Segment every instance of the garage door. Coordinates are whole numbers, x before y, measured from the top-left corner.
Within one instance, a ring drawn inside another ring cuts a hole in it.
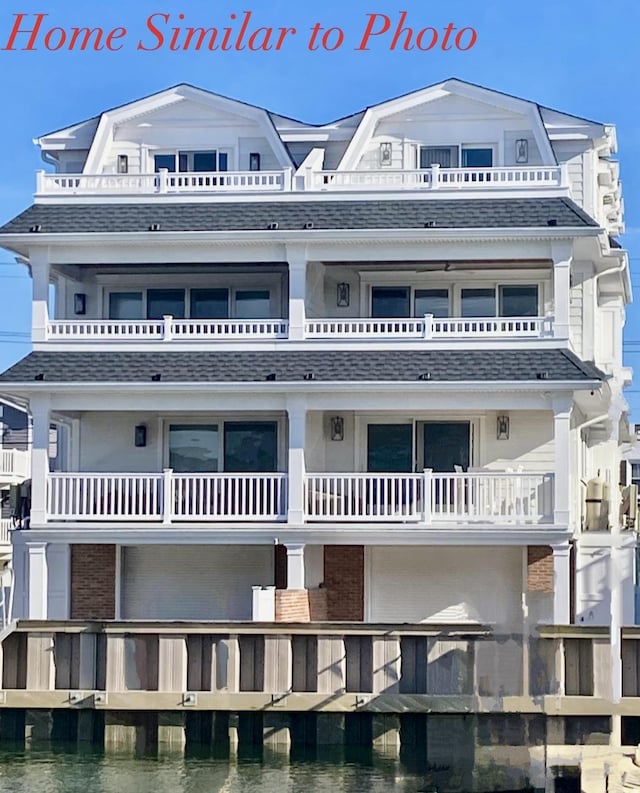
[[[522,551],[518,548],[483,547],[469,548],[411,547],[383,547],[370,547],[367,574],[368,619],[373,622],[413,623],[428,622],[448,623],[474,621],[507,625],[516,624],[521,617],[521,589]]]
[[[123,619],[202,620],[250,620],[252,615],[252,585],[273,585],[273,546],[211,546],[132,546],[123,548],[121,569],[122,615]]]

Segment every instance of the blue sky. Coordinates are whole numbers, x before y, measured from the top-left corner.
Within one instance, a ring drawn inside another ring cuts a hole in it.
[[[310,122],[321,122],[345,115],[398,94],[453,76],[534,100],[539,103],[617,126],[627,226],[623,242],[630,252],[632,277],[640,276],[640,46],[636,35],[640,25],[640,2],[632,0],[539,0],[535,4],[500,0],[449,0],[445,4],[413,0],[324,0],[320,3],[304,3],[299,0],[247,0],[242,4],[220,0],[111,0],[108,4],[63,0],[54,4],[24,0],[5,0],[0,15],[0,46],[5,46],[15,15],[49,12],[42,31],[54,26],[126,27],[121,52],[72,52],[40,50],[0,52],[0,83],[6,101],[0,129],[3,156],[0,171],[0,223],[15,215],[30,203],[40,159],[31,139],[36,136],[179,82],[188,82]],[[294,27],[299,31],[277,52],[206,52],[136,51],[136,43],[143,35],[148,14],[169,13],[173,24],[222,27],[230,23],[230,15],[251,10],[254,25]],[[478,43],[469,51],[390,51],[391,35],[379,36],[367,51],[356,51],[370,13],[386,14],[395,26],[403,9],[407,12],[406,23],[414,27],[474,26]],[[0,251],[0,371],[29,352],[30,280],[9,253]],[[307,50],[308,33],[315,23],[342,28],[345,42],[334,52]],[[640,368],[640,328],[640,304],[628,310],[626,364]],[[637,382],[628,393],[634,420],[640,422],[640,386]]]

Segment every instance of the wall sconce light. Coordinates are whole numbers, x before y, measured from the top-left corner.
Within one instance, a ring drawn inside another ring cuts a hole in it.
[[[341,416],[334,416],[330,418],[331,430],[331,441],[344,441],[344,418]]]
[[[75,315],[85,315],[86,311],[86,294],[82,293],[74,293],[74,311]]]
[[[128,155],[124,154],[119,154],[117,160],[117,172],[120,174],[128,174]]]
[[[381,142],[380,145],[380,149],[379,158],[381,167],[388,167],[392,165],[392,142]]]
[[[528,163],[528,139],[517,139],[515,143],[515,157],[516,163]]]
[[[260,171],[261,167],[261,157],[260,153],[254,152],[249,154],[249,171]]]
[[[497,415],[497,421],[496,436],[497,440],[509,440],[509,435],[510,421],[508,415]]]
[[[147,428],[145,424],[135,425],[134,439],[135,447],[145,447],[147,442]]]
[[[342,282],[337,284],[337,307],[348,307],[350,304],[350,284],[346,282]]]

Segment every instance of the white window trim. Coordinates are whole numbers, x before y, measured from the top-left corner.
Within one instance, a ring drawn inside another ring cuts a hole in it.
[[[431,281],[427,284],[412,279],[402,278],[401,272],[392,276],[392,280],[382,280],[374,276],[370,278],[361,277],[361,286],[360,305],[361,317],[370,317],[372,309],[372,287],[408,287],[410,291],[410,311],[414,310],[416,290],[431,289],[449,289],[449,316],[453,318],[461,317],[462,298],[461,293],[462,289],[484,289],[493,288],[496,302],[496,313],[499,309],[500,287],[511,286],[535,286],[538,290],[538,316],[544,316],[544,309],[547,302],[548,281],[539,278],[517,279],[501,278],[496,280],[493,274],[491,280],[482,280],[475,278],[466,282],[437,280]],[[497,312],[496,317],[500,316]]]
[[[224,422],[274,422],[277,426],[277,472],[286,472],[286,464],[288,457],[288,450],[286,444],[286,416],[275,413],[265,413],[260,415],[241,413],[227,413],[225,414],[203,415],[195,416],[191,414],[184,416],[160,416],[159,420],[160,434],[162,441],[159,445],[160,461],[161,470],[169,468],[169,455],[170,451],[169,442],[170,425],[174,424],[200,426],[218,426],[218,470],[210,473],[225,473],[219,467],[224,461]]]
[[[419,460],[418,448],[419,428],[423,423],[454,422],[470,422],[470,467],[479,467],[482,454],[483,429],[482,425],[484,417],[481,413],[471,412],[460,415],[448,413],[435,412],[427,415],[404,416],[364,413],[356,414],[355,419],[355,427],[354,436],[355,452],[354,459],[356,472],[367,473],[368,450],[367,445],[367,425],[372,424],[386,424],[411,425],[413,429],[412,436],[412,467],[416,473]]]
[[[142,319],[137,321],[147,321],[147,311],[148,301],[147,294],[149,290],[161,290],[182,289],[185,294],[185,319],[190,319],[191,291],[205,289],[226,289],[228,293],[229,320],[235,319],[235,300],[237,292],[250,291],[267,291],[269,295],[269,301],[270,319],[279,319],[274,314],[275,290],[273,285],[222,286],[204,285],[190,286],[192,287],[161,285],[148,287],[135,285],[130,287],[115,288],[105,287],[103,292],[102,319],[108,320],[110,311],[110,294],[137,292],[142,292]]]

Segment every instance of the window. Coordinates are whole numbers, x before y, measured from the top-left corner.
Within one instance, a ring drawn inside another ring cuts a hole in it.
[[[195,319],[225,319],[229,317],[229,300],[228,289],[192,289],[190,295],[190,318]]]
[[[458,163],[458,146],[448,147],[421,146],[419,153],[419,168],[429,168],[431,165],[436,164],[444,168],[457,167]]]
[[[408,317],[410,314],[410,287],[377,287],[373,286],[371,290],[371,314],[372,318],[381,318]]]
[[[538,316],[538,287],[529,285],[515,285],[511,286],[502,286],[499,288],[500,294],[500,316],[507,317],[533,317]]]
[[[169,429],[169,467],[178,473],[213,472],[277,472],[278,430],[276,421],[229,421],[209,424],[170,424]]]
[[[214,472],[218,470],[218,425],[187,425],[170,425],[169,432],[169,467],[178,473],[191,472]]]
[[[412,472],[412,445],[413,429],[411,424],[368,424],[367,429],[367,472]]]
[[[269,290],[237,290],[235,294],[235,317],[239,319],[265,319],[270,317],[270,295]]]
[[[143,318],[143,296],[142,292],[112,292],[109,296],[109,318],[117,320],[135,320]]]
[[[445,318],[449,316],[449,290],[445,288],[439,289],[416,289],[414,295],[414,316],[419,317],[428,314],[432,315],[436,318]]]
[[[494,288],[466,288],[461,290],[461,317],[494,317],[496,312],[496,297]]]
[[[147,319],[158,320],[169,314],[177,319],[187,318],[187,306],[189,311],[188,318],[195,319],[226,319],[231,317],[239,319],[267,319],[271,317],[271,291],[266,289],[194,288],[189,290],[181,289],[152,289],[136,292],[110,292],[108,300],[108,311],[109,319],[142,319],[146,314]]]
[[[166,169],[170,172],[211,172],[228,170],[229,152],[216,150],[208,151],[182,151],[170,153],[154,154],[154,168],[157,173],[161,169]]]
[[[469,168],[493,167],[493,149],[490,147],[462,147],[462,167]]]
[[[166,315],[170,315],[176,318],[181,319],[185,317],[185,292],[181,289],[151,289],[147,291],[147,319],[161,319]]]

